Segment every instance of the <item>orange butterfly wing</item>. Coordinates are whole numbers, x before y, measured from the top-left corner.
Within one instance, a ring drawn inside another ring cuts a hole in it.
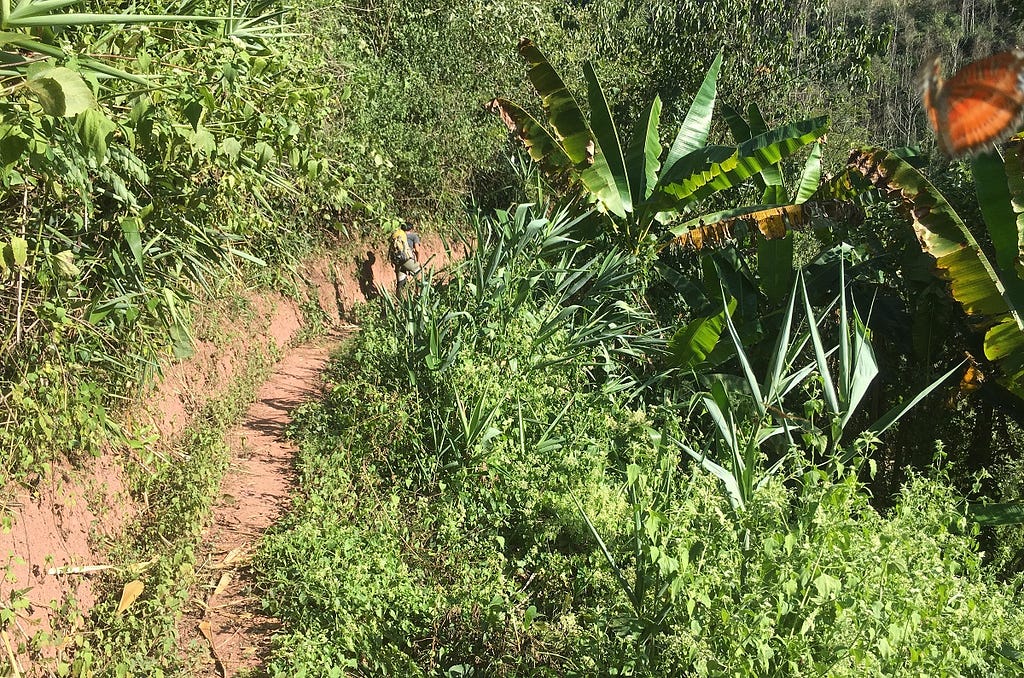
[[[967,65],[946,82],[937,81],[937,73],[932,73],[925,89],[925,107],[939,137],[940,147],[952,157],[976,153],[1011,136],[1024,120],[1024,51],[1012,50],[994,55]]]

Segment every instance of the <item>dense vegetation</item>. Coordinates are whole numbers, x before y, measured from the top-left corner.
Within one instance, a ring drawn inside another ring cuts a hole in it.
[[[288,268],[310,249],[358,237],[379,238],[401,217],[466,238],[472,256],[449,276],[362,310],[362,331],[331,369],[332,391],[297,414],[302,486],[292,514],[266,541],[255,568],[269,609],[286,622],[268,664],[273,675],[777,675],[1005,675],[1020,667],[1019,532],[990,525],[1012,521],[1024,484],[1020,462],[1024,353],[1018,208],[1024,198],[1022,143],[967,163],[939,157],[921,112],[917,72],[927,53],[941,53],[949,67],[1024,41],[1022,9],[1008,0],[877,2],[765,0],[413,1],[186,3],[87,4],[82,15],[25,0],[1,11],[6,96],[0,104],[0,172],[7,218],[0,230],[0,442],[9,479],[36,484],[54,460],[95,453],[111,439],[126,447],[136,493],[162,497],[119,559],[152,562],[150,596],[123,620],[97,609],[89,632],[63,648],[58,670],[76,675],[187,670],[173,643],[173,616],[189,583],[195,538],[224,460],[216,441],[227,416],[217,409],[189,440],[189,466],[154,453],[148,432],[121,429],[117,413],[169,358],[191,352],[194,305],[258,284],[300,294]]]
[[[270,675],[862,675],[990,674],[1007,670],[1022,621],[1013,588],[997,583],[982,566],[973,527],[942,472],[908,481],[884,516],[873,509],[858,470],[878,443],[870,432],[851,439],[823,461],[809,432],[776,446],[752,394],[724,374],[711,382],[661,375],[674,399],[655,397],[634,376],[652,363],[652,317],[635,309],[638,260],[613,251],[597,254],[568,237],[573,225],[560,215],[549,221],[523,210],[480,223],[477,254],[447,284],[426,286],[419,296],[365,317],[362,331],[328,375],[334,384],[324,401],[306,406],[297,415],[302,491],[291,517],[266,541],[257,567],[269,610],[286,622],[270,664]],[[811,370],[800,375],[791,410],[810,414],[821,407],[818,382]],[[756,443],[747,481],[728,461],[728,439]],[[724,482],[687,460],[687,447],[717,459]],[[565,304],[577,284],[589,291],[579,306]],[[710,391],[702,406],[692,400],[704,384]],[[780,466],[764,456],[783,453]],[[519,280],[533,281],[525,297]]]

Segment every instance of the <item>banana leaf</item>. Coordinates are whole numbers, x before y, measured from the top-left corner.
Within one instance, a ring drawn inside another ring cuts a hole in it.
[[[716,192],[735,186],[766,168],[773,166],[799,149],[809,144],[824,134],[828,126],[827,116],[798,122],[755,137],[741,144],[733,155],[723,161],[715,163],[700,173],[692,175],[681,182],[661,185],[660,189],[674,199],[676,210],[707,197]]]
[[[800,180],[796,198],[794,202],[798,204],[804,203],[811,198],[817,190],[820,183],[822,168],[821,160],[822,152],[822,148],[820,143],[815,143],[812,147],[811,152],[805,164]]]
[[[806,205],[762,205],[764,204],[726,210],[701,216],[675,226],[670,230],[675,237],[674,243],[679,246],[701,249],[696,243],[697,239],[703,240],[712,232],[727,234],[726,238],[733,239],[739,222],[753,226],[766,239],[783,239],[791,229],[809,225],[811,218],[811,211]]]
[[[768,133],[768,127],[756,103],[751,102],[748,106],[748,115],[751,137],[757,137]],[[772,165],[761,170],[760,175],[766,187],[781,187],[783,183],[781,171],[778,166]],[[786,201],[786,198],[782,198],[781,201]]]
[[[732,134],[737,145],[747,141],[752,138],[751,130],[749,125],[740,113],[735,109],[727,104],[723,104],[721,108],[723,117]]]
[[[781,302],[787,295],[795,277],[794,260],[794,237],[792,231],[788,231],[782,238],[777,239],[759,238],[757,244],[757,267],[760,285],[771,303],[775,304]]]
[[[511,133],[515,134],[526,148],[530,156],[538,165],[543,173],[550,178],[558,178],[573,166],[571,161],[559,144],[537,120],[513,102],[497,97],[489,103],[487,108],[499,116]]]
[[[663,167],[663,172],[668,172],[679,159],[704,147],[707,141],[717,94],[717,79],[721,68],[723,55],[720,50],[704,78],[704,79],[671,146]]]
[[[584,183],[587,187],[609,211],[622,218],[633,211],[631,192],[621,145],[611,112],[593,66],[589,63],[584,63],[583,70],[588,86],[588,100],[591,110],[592,131],[598,147],[592,167],[584,171],[582,177]]]
[[[996,264],[1003,273],[1012,272],[1018,253],[1018,239],[1016,219],[1011,204],[1011,197],[1004,165],[998,153],[984,153],[973,157],[971,163],[979,205],[995,252]]]
[[[658,159],[661,153],[661,146],[658,134],[658,127],[662,106],[660,98],[656,95],[650,106],[637,122],[625,158],[633,204],[636,205],[644,201],[650,196],[657,181],[660,164]]]
[[[984,341],[985,356],[999,365],[1005,376],[1007,387],[1019,394],[1024,387],[1024,331],[1018,299],[1014,293],[1019,281],[1013,278],[1006,286],[964,223],[945,199],[924,176],[904,160],[889,152],[877,149],[862,149],[851,155],[847,170],[858,174],[891,199],[899,199],[904,210],[910,218],[923,249],[933,257],[941,276],[949,281],[951,293],[977,325],[987,329]]]
[[[1014,265],[1019,278],[1024,279],[1024,140],[1015,140],[1006,147],[1006,173],[1008,186],[1011,196],[1011,206],[1016,218],[1017,250],[1016,260]]]
[[[718,343],[725,326],[727,314],[734,313],[737,301],[731,298],[728,304],[719,314],[709,317],[700,317],[695,319],[676,331],[668,343],[669,355],[669,363],[686,370],[704,362]]]
[[[591,163],[594,153],[593,138],[589,127],[577,102],[561,78],[537,47],[528,38],[519,43],[519,53],[529,65],[528,77],[542,99],[543,106],[549,123],[555,131],[563,149],[574,164]]]

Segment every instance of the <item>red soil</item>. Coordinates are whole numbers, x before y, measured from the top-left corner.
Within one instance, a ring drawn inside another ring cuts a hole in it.
[[[58,625],[57,607],[64,601],[73,601],[86,615],[95,601],[88,574],[51,574],[51,568],[104,564],[107,545],[131,522],[139,508],[125,490],[119,452],[112,451],[77,468],[63,462],[32,491],[14,485],[3,492],[12,516],[12,529],[0,531],[0,554],[8,560],[8,577],[0,583],[0,600],[9,601],[12,591],[25,590],[31,608],[20,613],[6,640],[16,649],[39,631],[49,631]],[[280,440],[289,409],[316,391],[319,372],[335,339],[288,351],[232,439],[234,456],[205,542],[210,559],[204,566],[213,569],[232,553],[235,564],[288,505],[292,450]],[[273,293],[248,296],[257,316],[267,319],[262,327],[236,329],[229,344],[198,341],[194,358],[167,367],[159,384],[146,396],[144,405],[119,417],[134,426],[149,424],[159,435],[157,446],[170,445],[206,401],[222,392],[237,374],[236,355],[244,354],[244,348],[272,337],[279,348],[286,351],[301,327],[301,312],[295,301]],[[352,258],[324,256],[301,265],[297,277],[334,326],[341,326],[355,303],[378,295],[378,286],[393,291],[395,273],[380,250],[365,249]],[[205,620],[212,626],[215,651],[231,673],[257,663],[273,620],[260,619],[253,601],[247,598],[241,571],[225,570],[231,581],[209,602],[209,590],[196,595],[212,606]],[[435,269],[448,264],[440,239],[425,237],[423,247]],[[17,669],[24,675],[48,675],[45,667],[28,665],[21,654]],[[0,666],[7,653],[0,642]],[[184,627],[183,638],[195,633]]]

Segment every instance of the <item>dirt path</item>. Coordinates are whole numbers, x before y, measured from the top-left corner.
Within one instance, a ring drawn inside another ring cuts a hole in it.
[[[211,526],[204,537],[203,553],[207,554],[197,565],[198,580],[206,587],[193,592],[194,597],[182,619],[179,635],[184,645],[196,642],[207,651],[195,653],[207,657],[193,674],[199,676],[230,676],[259,667],[269,648],[270,636],[277,627],[277,621],[261,614],[259,602],[251,592],[246,564],[261,536],[286,510],[294,480],[294,447],[283,438],[289,411],[318,392],[321,385],[320,375],[331,352],[341,343],[342,335],[335,335],[288,351],[259,392],[242,423],[227,437],[233,455],[221,485],[221,495],[214,505]]]

